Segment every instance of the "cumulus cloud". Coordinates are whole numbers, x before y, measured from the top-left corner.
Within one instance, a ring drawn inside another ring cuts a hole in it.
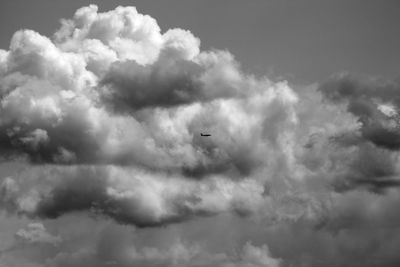
[[[232,55],[226,51],[200,51],[200,41],[189,32],[181,29],[171,29],[162,34],[154,18],[138,13],[134,7],[119,7],[106,13],[98,13],[95,5],[78,9],[72,19],[64,21],[52,40],[31,30],[22,30],[15,33],[11,41],[10,50],[2,52],[1,68],[0,147],[5,152],[2,156],[6,160],[25,159],[39,167],[19,177],[5,179],[2,183],[2,202],[5,209],[32,216],[55,218],[67,212],[96,210],[121,222],[141,226],[156,225],[185,220],[194,216],[215,214],[226,211],[236,211],[243,214],[255,209],[263,197],[264,183],[286,165],[291,153],[290,143],[294,141],[288,130],[297,124],[295,109],[298,98],[286,82],[274,83],[265,78],[258,78],[243,73]],[[209,138],[200,137],[201,132],[212,133]],[[266,164],[270,170],[265,172]]]
[[[112,61],[112,59],[121,60],[134,60],[142,64],[151,63],[157,58],[164,41],[161,34],[160,29],[155,19],[149,16],[138,13],[135,7],[118,7],[114,10],[102,13],[98,13],[98,8],[95,4],[78,9],[73,18],[68,20],[62,20],[62,27],[55,34],[55,41],[66,50],[73,51],[84,54],[87,58],[94,66]]]
[[[132,7],[120,8],[104,13],[97,13],[97,7],[89,6],[78,10],[73,19],[65,21],[53,40],[29,30],[21,30],[13,36],[9,51],[4,51],[2,58],[1,92],[0,145],[6,158],[25,157],[35,163],[78,164],[111,164],[137,166],[158,170],[179,171],[196,176],[228,171],[247,175],[258,166],[263,165],[266,158],[272,158],[267,151],[276,150],[285,142],[276,132],[296,124],[296,117],[293,109],[297,101],[297,97],[285,82],[277,83],[244,74],[231,54],[225,51],[200,52],[198,39],[189,32],[179,29],[171,29],[162,35],[154,19],[140,14]],[[118,55],[108,60],[108,65],[99,59],[103,71],[99,72],[92,68],[91,55],[109,57],[104,48],[113,51]],[[198,137],[201,131],[213,132],[215,137],[204,140]],[[151,42],[154,48],[149,55],[143,49],[148,48]],[[133,54],[128,56],[118,53],[123,49]],[[246,151],[249,157],[244,158],[242,151]],[[83,44],[87,41],[92,43],[87,47]],[[143,62],[139,57],[147,57]]]

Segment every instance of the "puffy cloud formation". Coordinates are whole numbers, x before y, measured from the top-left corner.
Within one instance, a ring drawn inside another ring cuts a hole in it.
[[[140,14],[132,7],[120,7],[105,13],[98,13],[96,5],[79,9],[72,20],[65,20],[53,40],[29,30],[17,31],[11,41],[10,50],[2,52],[0,136],[0,144],[5,159],[24,158],[39,166],[47,164],[42,173],[32,170],[20,177],[8,178],[2,181],[2,200],[6,209],[33,216],[54,218],[67,212],[91,210],[110,216],[120,222],[143,226],[157,225],[186,219],[196,215],[207,215],[232,210],[242,213],[254,210],[263,197],[264,182],[286,165],[291,153],[291,135],[286,129],[296,126],[297,120],[294,107],[299,99],[285,82],[276,83],[244,74],[230,53],[222,51],[200,52],[198,39],[188,31],[174,28],[162,34],[154,19]],[[201,132],[210,132],[212,137],[201,137]],[[59,168],[53,165],[67,165]]]
[[[64,21],[64,25],[56,34],[55,42],[33,31],[25,30],[17,32],[11,40],[10,50],[2,52],[0,145],[6,158],[28,157],[33,163],[134,165],[157,170],[179,171],[202,175],[230,170],[248,176],[251,170],[264,163],[264,158],[269,158],[268,151],[276,149],[286,140],[277,134],[277,128],[284,128],[296,123],[293,107],[298,98],[284,82],[274,84],[265,79],[257,79],[242,73],[237,63],[229,53],[220,51],[199,53],[199,41],[189,32],[177,28],[162,34],[154,19],[137,13],[135,8],[130,7],[97,14],[95,5],[77,10],[73,20]],[[201,131],[212,132],[214,137],[207,140],[199,137]],[[109,60],[108,53],[98,52],[104,49],[112,50],[116,55]],[[148,56],[147,47],[153,47]],[[100,72],[95,70],[101,67],[105,69]],[[244,158],[242,151],[249,154]]]
[[[240,267],[269,266],[397,266],[399,261],[397,250],[400,240],[397,229],[400,222],[396,209],[399,204],[399,87],[399,82],[340,74],[323,83],[302,87],[244,73],[232,54],[227,51],[201,51],[199,39],[187,30],[171,29],[163,32],[152,17],[141,14],[133,7],[119,7],[107,12],[99,12],[95,5],[78,9],[72,19],[66,19],[51,38],[30,30],[20,30],[12,37],[9,50],[0,50],[0,160],[21,164],[13,175],[0,178],[0,206],[8,220],[18,220],[14,213],[30,221],[27,227],[16,232],[14,243],[1,243],[0,266],[18,266],[203,266]]]

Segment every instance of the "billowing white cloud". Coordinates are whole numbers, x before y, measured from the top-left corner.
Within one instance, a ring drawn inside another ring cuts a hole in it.
[[[36,163],[81,164],[113,164],[138,166],[159,170],[179,171],[196,175],[229,171],[247,175],[269,157],[268,150],[278,150],[283,141],[276,133],[297,123],[294,108],[298,98],[285,82],[277,83],[243,74],[230,52],[216,51],[200,52],[198,39],[189,32],[179,29],[171,29],[162,35],[154,19],[137,13],[134,7],[120,8],[104,13],[97,13],[97,7],[91,6],[77,10],[74,19],[66,21],[57,33],[54,41],[30,30],[23,30],[16,33],[11,42],[10,51],[4,52],[1,68],[6,70],[1,77],[0,145],[8,158],[24,156]],[[214,136],[208,140],[199,137],[201,131],[213,132]],[[95,68],[90,55],[98,59],[103,54],[106,58]],[[141,50],[149,47],[148,43],[153,43],[155,52],[148,55]],[[114,45],[119,39],[131,42],[129,47]],[[132,52],[132,56],[121,56],[120,49]],[[96,51],[83,51],[86,41],[90,42],[87,48]],[[107,50],[113,51],[119,56],[110,56]],[[242,151],[246,151],[249,157],[244,158]],[[147,58],[143,63],[138,56]],[[132,47],[137,47],[138,53]]]
[[[134,60],[141,64],[147,64],[152,62],[157,58],[164,41],[157,22],[152,17],[138,13],[135,7],[118,7],[114,10],[102,13],[98,13],[98,7],[94,4],[77,10],[72,20],[62,20],[62,27],[55,34],[55,40],[64,50],[77,52],[86,55],[88,60],[95,64],[108,63],[113,57],[120,61],[129,60]],[[103,55],[97,52],[111,50],[110,52]],[[99,42],[93,40],[98,40]]]

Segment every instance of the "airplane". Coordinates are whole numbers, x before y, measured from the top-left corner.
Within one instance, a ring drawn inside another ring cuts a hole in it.
[[[205,136],[211,136],[211,134],[205,134],[201,133],[201,136],[207,137]]]

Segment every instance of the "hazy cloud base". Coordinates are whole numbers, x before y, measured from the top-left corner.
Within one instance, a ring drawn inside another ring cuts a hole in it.
[[[0,253],[0,264],[7,266],[292,266],[396,266],[400,260],[397,251],[400,240],[398,206],[400,132],[399,128],[400,82],[340,74],[323,83],[302,88],[245,73],[229,51],[201,51],[199,39],[187,30],[173,29],[163,32],[152,17],[138,13],[134,7],[121,7],[100,14],[95,5],[78,9],[72,19],[64,20],[52,39],[30,30],[20,30],[12,37],[9,51],[0,50],[0,148],[3,162],[20,162],[24,166],[13,176],[0,178],[0,201],[4,220],[19,220],[16,214],[34,221],[15,233],[15,239]],[[203,132],[212,133],[210,137],[199,136]]]

